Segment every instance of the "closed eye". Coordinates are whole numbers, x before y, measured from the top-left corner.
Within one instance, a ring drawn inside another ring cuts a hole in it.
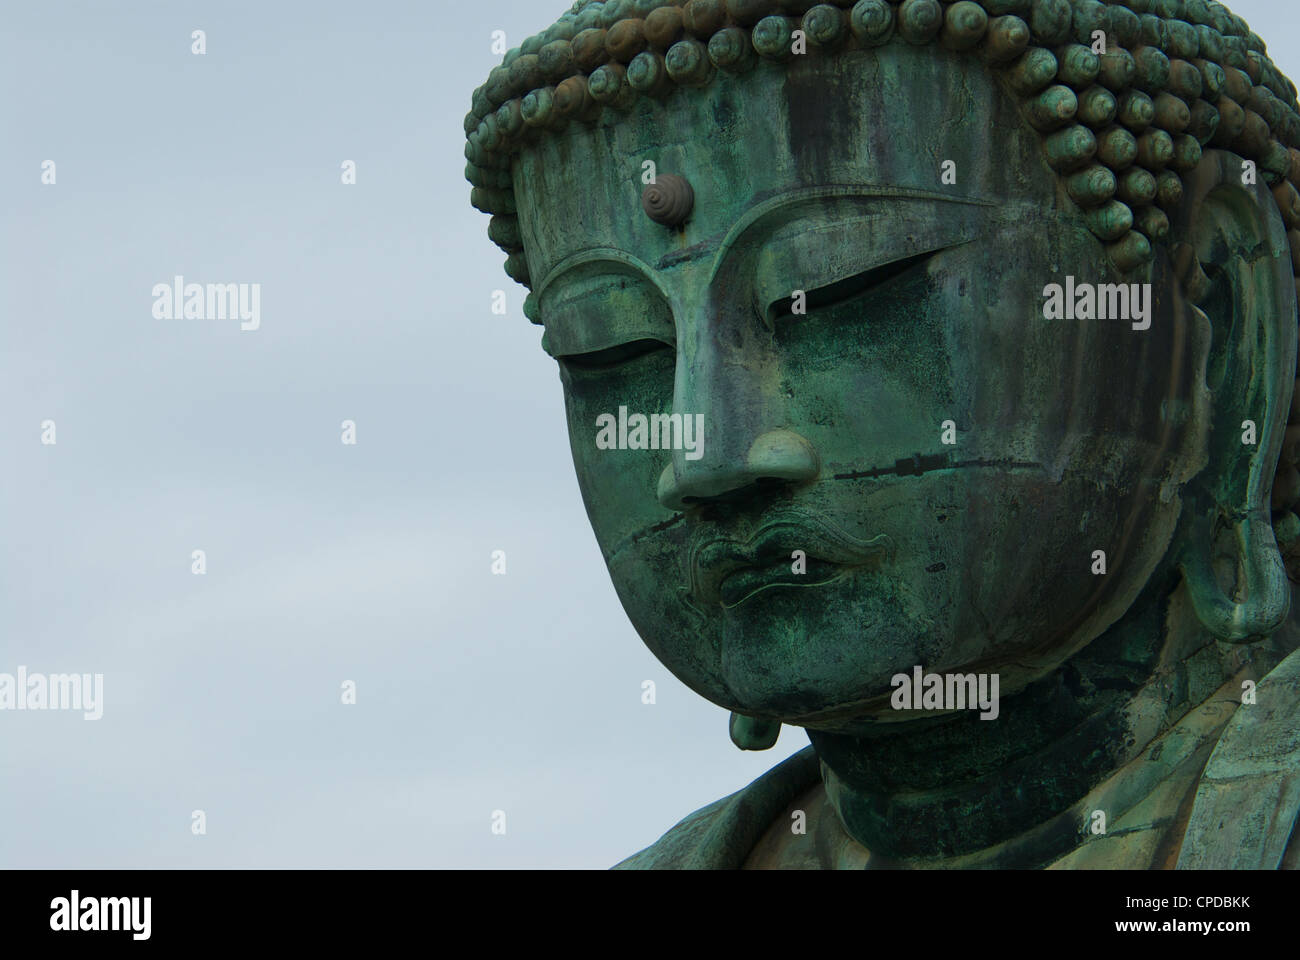
[[[592,371],[614,369],[640,357],[662,350],[673,350],[670,345],[658,340],[650,339],[642,339],[594,352],[560,357],[559,360],[566,368]]]
[[[928,252],[894,261],[811,291],[805,291],[807,312],[836,306],[883,287],[907,273],[922,267],[941,250],[933,250]],[[792,311],[795,301],[793,296],[775,302],[768,309],[768,323],[772,324],[782,319],[795,317]]]

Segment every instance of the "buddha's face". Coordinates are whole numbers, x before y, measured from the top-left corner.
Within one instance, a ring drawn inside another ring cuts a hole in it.
[[[1120,279],[1043,157],[1041,140],[977,57],[893,44],[878,50],[771,65],[657,102],[641,99],[618,124],[571,126],[528,147],[513,168],[521,223],[550,353],[558,358],[575,466],[589,516],[622,603],[641,637],[664,664],[697,692],[730,709],[831,730],[901,718],[889,708],[890,677],[913,670],[999,672],[1003,696],[1053,668],[1120,616],[1165,556],[1178,502],[1162,484],[1184,435],[1197,371],[1163,266],[1127,281],[1156,280],[1150,328],[1139,332],[1126,320],[1044,320],[1047,284],[1116,282]],[[702,444],[692,449],[607,449],[621,408],[631,415],[676,414],[703,425]],[[691,182],[696,203],[684,230],[655,224],[640,208],[645,161]],[[806,313],[791,313],[796,290],[806,292]]]

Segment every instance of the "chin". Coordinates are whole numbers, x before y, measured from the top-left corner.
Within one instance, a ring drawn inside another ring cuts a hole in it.
[[[937,621],[916,603],[916,599],[879,575],[859,572],[825,585],[802,587],[777,587],[759,591],[741,604],[710,616],[711,631],[716,638],[719,677],[728,694],[731,708],[749,714],[793,721],[812,715],[878,700],[887,711],[891,677],[918,664],[936,663],[945,654]]]

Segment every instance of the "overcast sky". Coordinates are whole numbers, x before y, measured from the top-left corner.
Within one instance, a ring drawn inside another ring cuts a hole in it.
[[[568,452],[560,384],[479,213],[469,207],[461,126],[471,93],[495,63],[490,35],[500,28],[514,46],[567,9],[567,1],[57,3],[9,5],[0,24],[0,201],[4,214],[0,305],[0,670],[104,674],[103,719],[87,722],[78,712],[0,712],[0,867],[606,867],[650,843],[685,814],[741,787],[808,741],[788,727],[772,752],[745,754],[729,743],[726,712],[685,689],[643,647],[622,613],[585,517]],[[260,283],[260,329],[244,333],[236,320],[155,319],[152,288],[179,275],[198,283]],[[1230,3],[1265,40],[1282,71],[1300,78],[1296,7],[1287,0]],[[509,316],[491,315],[494,289],[508,290]],[[492,551],[506,551],[507,575],[491,574]],[[192,30],[206,31],[206,55],[191,54]],[[341,421],[356,422],[357,444],[341,444]],[[340,184],[340,164],[355,161],[357,184]],[[340,685],[354,680],[358,703],[341,704]],[[40,443],[44,420],[55,421],[57,444]],[[642,681],[657,684],[657,703],[642,704]],[[206,575],[190,572],[196,549],[206,551]],[[206,836],[191,832],[193,810],[206,814]],[[41,184],[43,161],[55,161],[56,184]],[[506,811],[506,835],[491,832],[495,810]]]

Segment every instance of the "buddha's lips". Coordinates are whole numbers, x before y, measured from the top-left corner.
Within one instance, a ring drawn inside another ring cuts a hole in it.
[[[760,525],[747,539],[699,533],[692,538],[687,561],[691,592],[703,603],[733,607],[764,588],[780,586],[813,586],[835,579],[852,568],[878,563],[892,552],[893,542],[884,534],[869,540],[859,539],[819,516],[786,509],[780,516]],[[795,551],[802,551],[806,560],[806,573],[794,573]]]

